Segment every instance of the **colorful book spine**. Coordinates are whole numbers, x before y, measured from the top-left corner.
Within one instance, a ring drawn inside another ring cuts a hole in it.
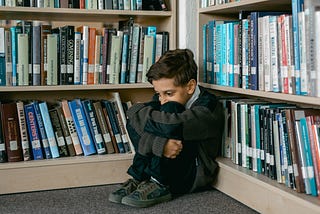
[[[10,27],[11,37],[11,44],[12,62],[12,86],[17,86],[17,44],[16,28],[17,27],[14,26]]]
[[[18,101],[16,102],[17,108],[18,117],[19,123],[19,127],[21,139],[22,152],[24,161],[32,160],[31,159],[31,154],[29,144],[29,142],[26,119],[25,114],[24,105],[23,101]]]
[[[96,149],[98,154],[105,154],[106,152],[105,143],[104,145],[103,137],[101,133],[101,129],[98,122],[97,117],[97,116],[95,113],[92,101],[87,99],[88,100],[85,100],[81,101],[88,124],[92,137],[93,135],[93,140],[95,144]]]
[[[67,100],[62,100],[60,103],[67,125],[72,141],[76,155],[82,155],[83,153],[83,151],[81,147],[79,137],[76,130],[74,120],[73,120]]]
[[[72,117],[74,121],[75,126],[77,133],[78,134],[80,143],[85,156],[91,155],[96,153],[95,145],[92,137],[90,131],[89,126],[87,122],[86,116],[83,109],[80,99],[75,99],[73,100],[68,102],[68,103]]]
[[[60,157],[57,143],[55,137],[54,131],[53,130],[52,123],[50,118],[48,109],[47,104],[46,102],[40,102],[39,105],[39,107],[43,121],[43,122],[47,136],[50,149],[51,153],[53,158],[57,158]]]
[[[25,104],[24,109],[25,109],[27,128],[28,128],[28,132],[31,145],[33,159],[36,160],[42,159],[44,158],[43,156],[41,143],[40,134],[38,126],[37,117],[34,109],[34,105],[31,103],[29,104]]]
[[[5,48],[5,29],[2,27],[0,27],[0,86],[6,86],[6,63],[5,59],[6,55]]]

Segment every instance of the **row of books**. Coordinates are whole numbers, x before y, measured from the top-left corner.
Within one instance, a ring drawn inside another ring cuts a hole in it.
[[[258,173],[263,174],[299,192],[304,192],[313,196],[320,196],[320,110],[316,109],[299,108],[293,105],[285,104],[271,103],[249,99],[239,99],[235,98],[225,100],[228,124],[226,132],[227,138],[223,147],[223,155],[230,158],[236,164]]]
[[[26,7],[49,8],[68,8],[87,9],[92,10],[96,9],[101,10],[161,10],[168,10],[165,0],[96,0],[92,1],[88,0],[33,0],[0,0],[0,6],[15,7]]]
[[[55,158],[79,155],[84,155],[120,153],[132,153],[133,149],[126,129],[126,119],[125,110],[128,106],[123,106],[118,92],[114,92],[111,99],[99,100],[84,99],[62,100],[54,104],[50,105],[45,101],[21,101],[1,102],[0,107],[1,118],[0,131],[0,162],[12,162]]]
[[[201,0],[200,3],[200,7],[203,8],[204,8],[216,5],[224,4],[234,2],[241,1],[239,0]]]
[[[292,2],[292,14],[287,12],[249,11],[240,11],[238,20],[231,21],[223,20],[212,20],[203,26],[203,62],[205,82],[220,85],[255,90],[277,92],[289,94],[304,95],[320,97],[320,54],[319,50],[320,44],[316,37],[320,31],[320,11],[317,11],[316,5],[320,5],[319,1],[307,0],[304,3],[304,10],[302,10],[302,3]],[[294,10],[298,5],[300,9],[297,11]]]
[[[168,32],[157,32],[157,27],[153,26],[145,26],[135,23],[132,18],[127,21],[121,21],[118,29],[111,27],[96,28],[85,25],[77,27],[70,25],[55,28],[50,24],[22,21],[10,28],[0,27],[0,85],[4,86],[37,85],[97,84],[104,84],[135,83],[147,82],[145,75],[149,68],[162,54],[168,50],[169,44],[169,36]]]

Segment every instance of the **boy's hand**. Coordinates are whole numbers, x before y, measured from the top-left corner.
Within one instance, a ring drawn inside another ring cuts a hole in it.
[[[165,157],[173,159],[177,157],[180,153],[182,150],[183,146],[181,140],[169,139],[165,145],[164,147],[163,154]]]

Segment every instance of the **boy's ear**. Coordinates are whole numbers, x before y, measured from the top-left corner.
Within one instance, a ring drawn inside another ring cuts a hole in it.
[[[193,94],[195,90],[197,83],[195,79],[191,79],[188,83],[187,85],[188,89],[188,94]]]

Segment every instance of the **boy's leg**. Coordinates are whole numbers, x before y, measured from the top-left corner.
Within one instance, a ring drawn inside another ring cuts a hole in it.
[[[182,151],[178,157],[174,159],[170,159],[161,157],[153,156],[151,158],[150,164],[146,167],[145,172],[152,177],[150,181],[144,182],[131,194],[123,198],[122,203],[132,206],[145,207],[170,200],[171,196],[170,190],[173,193],[187,193],[191,188],[196,175],[195,158],[196,148],[195,144],[185,144],[184,142]],[[184,106],[178,103],[173,102],[169,102],[160,107],[162,111],[173,113],[179,113],[185,110]]]

